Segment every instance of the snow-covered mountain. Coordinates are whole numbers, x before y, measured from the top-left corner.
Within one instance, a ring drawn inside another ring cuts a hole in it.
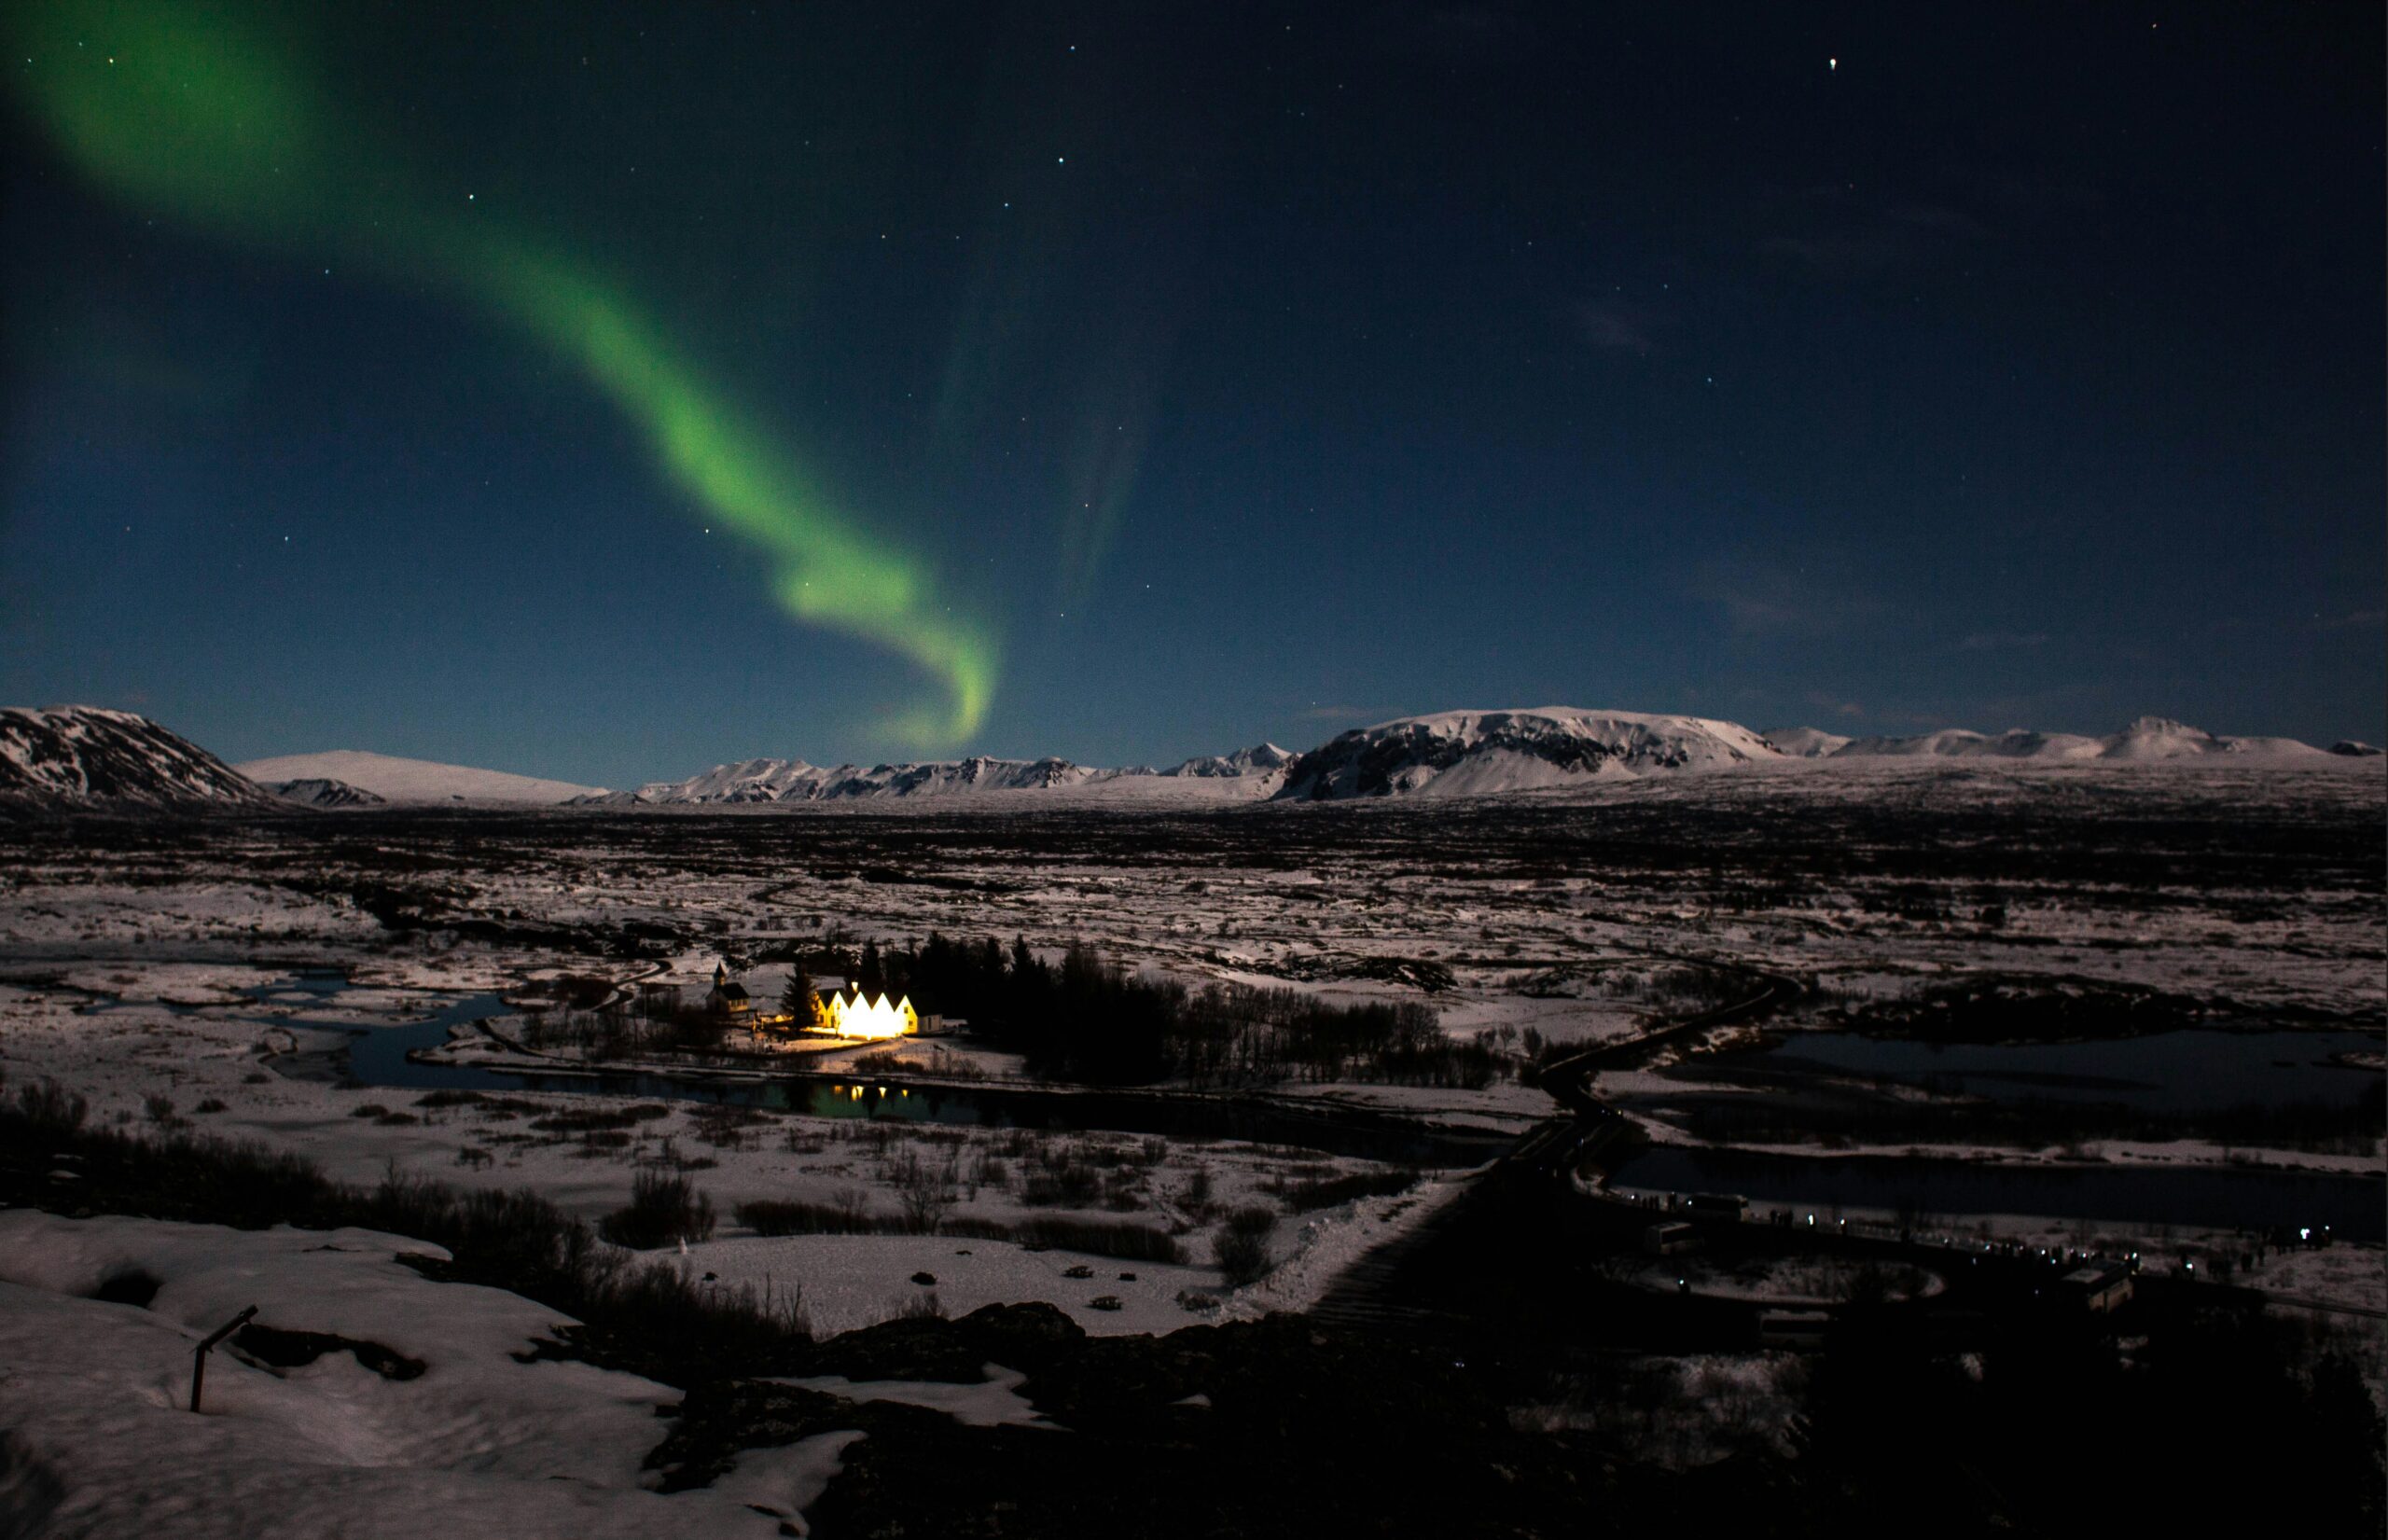
[[[87,706],[0,709],[0,798],[48,805],[178,808],[209,806],[271,807],[274,798],[206,751],[136,714]]]
[[[1226,755],[1192,757],[1159,774],[1171,777],[1241,778],[1270,775],[1281,771],[1297,758],[1294,754],[1269,742]]]
[[[252,780],[262,783],[323,780],[341,782],[392,803],[493,803],[555,804],[604,793],[599,788],[486,770],[410,759],[351,749],[280,756],[244,762],[236,768]]]
[[[2164,717],[2142,716],[2117,733],[2100,740],[2102,759],[2157,760],[2228,756],[2271,759],[2310,759],[2326,752],[2299,741],[2280,737],[2223,737]]]
[[[386,805],[385,798],[341,781],[317,777],[281,782],[263,783],[264,788],[285,800],[321,809],[339,809]]]
[[[821,767],[798,759],[759,758],[721,765],[687,780],[651,783],[632,793],[355,751],[287,756],[231,765],[134,714],[90,707],[0,710],[0,804],[344,808],[381,805],[731,806],[1050,792],[1125,805],[1221,805],[1260,798],[1323,800],[1418,794],[1452,797],[1563,787],[1614,777],[1689,770],[1893,760],[2003,760],[2027,763],[2327,765],[2380,756],[2379,748],[2345,740],[2326,751],[2288,738],[2223,737],[2168,719],[2146,716],[2106,737],[2014,730],[1993,736],[1954,728],[1910,736],[1848,738],[1805,727],[1758,733],[1734,723],[1687,716],[1549,708],[1414,715],[1344,733],[1300,756],[1267,742],[1225,755],[1192,757],[1168,770],[1089,768],[1058,758],[993,758]]]
[[[2043,733],[2018,728],[1993,736],[1965,729],[1947,728],[1912,736],[1869,736],[1852,739],[1827,756],[1836,758],[1898,757],[1914,758],[2000,758],[2059,761],[2099,757],[2102,741],[2082,735]]]
[[[1767,728],[1761,736],[1784,755],[1799,758],[1818,758],[1832,755],[1852,742],[1851,738],[1812,728]]]
[[[1130,772],[1093,770],[1056,758],[1012,760],[978,756],[960,760],[882,764],[866,769],[858,766],[816,767],[799,759],[757,758],[720,766],[683,781],[650,783],[628,798],[616,794],[582,798],[586,804],[719,805],[839,800],[1073,786]]]
[[[1448,713],[1403,718],[1344,733],[1288,765],[1280,799],[1332,799],[1421,793],[1466,796],[1567,785],[1601,777],[1783,760],[1784,755],[1751,729],[1728,722],[1683,716],[1591,712],[1551,706],[1534,710]]]
[[[1906,757],[2000,758],[2052,762],[2085,761],[2158,762],[2231,756],[2246,760],[2282,761],[2312,759],[2325,752],[2293,739],[2259,737],[2223,737],[2165,718],[2144,715],[2115,734],[2100,737],[2012,729],[1993,737],[1956,728],[1907,737],[1869,737],[1850,741],[1829,754],[1834,758]]]

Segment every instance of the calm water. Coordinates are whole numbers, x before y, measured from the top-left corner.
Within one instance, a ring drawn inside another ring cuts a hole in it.
[[[1183,1139],[1238,1139],[1311,1148],[1332,1154],[1441,1166],[1478,1165],[1507,1145],[1502,1139],[1440,1134],[1392,1120],[1311,1115],[1268,1103],[1203,1095],[912,1087],[893,1079],[789,1075],[764,1081],[717,1082],[640,1073],[556,1075],[410,1061],[407,1053],[446,1042],[451,1025],[515,1014],[495,994],[456,999],[421,1021],[361,1031],[349,1023],[298,1019],[259,1022],[351,1033],[346,1069],[360,1083],[405,1089],[561,1091],[743,1104],[816,1117],[899,1118],[951,1124],[1150,1133]],[[2388,1229],[2381,1180],[2225,1168],[2020,1167],[1887,1158],[1817,1158],[1653,1145],[1614,1171],[1612,1185],[1659,1191],[1738,1192],[1758,1203],[1895,1210],[1910,1203],[1939,1217],[2001,1213],[2241,1228],[2326,1224],[2347,1239],[2380,1240]],[[2378,1046],[2361,1034],[2178,1034],[2121,1043],[2023,1048],[2034,1060],[2076,1047],[2135,1050],[2119,1057],[2059,1059],[2074,1074],[2113,1081],[2151,1066],[2177,1067],[2182,1038],[2219,1038],[2225,1052],[2261,1048],[2260,1068],[2271,1073],[2273,1058],[2298,1060],[2297,1072],[2358,1095],[2367,1075],[2312,1066],[2319,1054]],[[328,1001],[348,987],[339,978],[308,976],[254,993],[260,1000],[299,990]],[[1927,1051],[1919,1044],[1820,1036],[1798,1040],[1810,1059],[1822,1043]],[[2046,1073],[2007,1058],[1987,1060],[1989,1074]],[[338,1068],[322,1056],[298,1056],[328,1076]],[[2255,1073],[2244,1054],[2228,1061]],[[2200,1073],[2198,1086],[2221,1085]]]
[[[2350,1240],[2380,1240],[2388,1229],[2383,1205],[2388,1187],[2377,1179],[2224,1168],[2023,1167],[1885,1158],[1807,1158],[1654,1145],[1612,1172],[1610,1186],[1659,1191],[1738,1193],[1759,1206],[1791,1204],[1818,1211],[1834,1205],[1895,1211],[1909,1203],[1938,1217],[2000,1213],[2132,1222],[2248,1228],[2326,1225]]]
[[[1999,1101],[2034,1100],[2117,1103],[2156,1112],[2197,1113],[2256,1104],[2272,1107],[2302,1103],[2353,1103],[2379,1082],[2379,1072],[2353,1070],[2330,1063],[2333,1054],[2382,1051],[2382,1038],[2362,1033],[2316,1031],[2247,1032],[2186,1030],[2128,1039],[2075,1043],[1992,1045],[1940,1044],[1845,1034],[1801,1034],[1755,1054],[1747,1061],[1780,1072],[1823,1071],[1859,1075]]]
[[[737,1104],[814,1117],[891,1118],[961,1125],[1145,1133],[1191,1140],[1238,1140],[1298,1146],[1342,1156],[1438,1167],[1474,1166],[1499,1155],[1509,1142],[1496,1136],[1441,1132],[1392,1118],[1318,1113],[1247,1100],[1198,1094],[912,1086],[896,1077],[785,1075],[764,1080],[716,1080],[638,1072],[551,1074],[412,1061],[409,1053],[445,1043],[453,1025],[517,1014],[495,994],[479,994],[453,1001],[422,1020],[362,1031],[350,1023],[293,1018],[268,1024],[350,1033],[345,1071],[362,1085],[412,1089],[535,1090]],[[253,993],[262,1000],[298,989],[329,1001],[347,986],[338,978],[309,977]],[[330,1056],[300,1056],[292,1072],[331,1077],[340,1071]]]

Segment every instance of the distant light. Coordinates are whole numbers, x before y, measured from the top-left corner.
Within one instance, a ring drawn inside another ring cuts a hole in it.
[[[1828,70],[1837,72],[1838,59],[1836,57],[1828,59]]]

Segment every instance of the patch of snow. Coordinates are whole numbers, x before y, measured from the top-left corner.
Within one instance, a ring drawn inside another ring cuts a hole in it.
[[[983,1381],[974,1384],[913,1380],[853,1381],[839,1376],[774,1379],[767,1381],[821,1393],[853,1402],[887,1401],[940,1411],[965,1425],[983,1427],[1007,1425],[1057,1428],[1018,1393],[1027,1375],[990,1362],[982,1367]]]

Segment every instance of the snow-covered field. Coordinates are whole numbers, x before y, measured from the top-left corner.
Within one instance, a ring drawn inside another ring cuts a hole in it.
[[[420,1242],[360,1230],[258,1232],[106,1216],[75,1221],[19,1210],[0,1214],[0,1519],[44,1533],[198,1537],[418,1536],[446,1533],[520,1536],[774,1535],[838,1471],[836,1436],[744,1455],[731,1475],[712,1486],[659,1496],[643,1462],[657,1441],[657,1410],[679,1399],[670,1386],[581,1363],[518,1358],[564,1323],[554,1311],[501,1290],[431,1282],[396,1256],[438,1254]],[[368,1344],[367,1353],[339,1346],[302,1365],[278,1367],[229,1343],[210,1355],[200,1417],[187,1415],[195,1346],[251,1305],[261,1325]],[[105,1282],[138,1270],[158,1284],[147,1307],[92,1298]]]
[[[1415,1000],[1440,1010],[1445,1032],[1491,1043],[1508,1069],[1481,1089],[1288,1080],[1267,1093],[1510,1132],[1551,1106],[1514,1074],[1534,1046],[1606,1043],[1786,977],[1805,992],[1767,1029],[1793,1032],[1953,980],[2187,996],[2223,1024],[2382,1020],[2380,762],[2322,759],[2313,769],[1883,759],[1604,780],[1597,788],[1440,805],[1123,807],[989,792],[965,812],[842,802],[810,811],[380,814],[185,824],[160,837],[128,824],[25,839],[0,876],[0,1069],[17,1083],[49,1076],[90,1097],[103,1120],[168,1116],[309,1154],[337,1177],[368,1182],[393,1165],[458,1183],[533,1186],[592,1218],[622,1203],[638,1170],[684,1168],[722,1215],[715,1248],[740,1248],[737,1205],[767,1198],[896,1211],[899,1173],[928,1163],[953,1172],[952,1215],[1011,1224],[1052,1211],[1020,1201],[1021,1168],[1075,1143],[1106,1164],[1104,1199],[1079,1214],[1177,1231],[1191,1281],[1210,1272],[1209,1227],[1236,1205],[1276,1206],[1281,1272],[1298,1274],[1315,1217],[1286,1212],[1275,1190],[1363,1164],[1249,1146],[1015,1133],[770,1114],[729,1123],[674,1101],[600,1136],[538,1125],[563,1105],[624,1112],[633,1101],[537,1092],[519,1110],[416,1106],[416,1093],[286,1077],[287,1057],[337,1045],[294,1020],[367,1027],[416,1018],[443,1001],[569,976],[618,991],[669,981],[699,990],[714,967],[784,948],[949,936],[1020,937],[1048,956],[1074,939],[1179,980],[1293,987],[1334,1001]],[[1017,1080],[1017,1061],[958,1038],[831,1052],[805,1067],[969,1084]],[[1080,1281],[1048,1288],[1041,1265],[953,1286],[948,1308],[1017,1288],[1071,1310],[1094,1331],[1169,1317],[1142,1275],[1117,1312],[1091,1313]],[[2377,1172],[2381,1153],[2241,1145],[2228,1159]],[[2110,1159],[2191,1164],[2224,1158],[2213,1140],[2102,1145]],[[840,1323],[900,1306],[911,1286],[868,1278],[838,1292]],[[333,1001],[296,988],[250,997],[307,967],[339,969],[352,985]],[[1668,1088],[1664,1064],[1604,1074],[1604,1093]],[[1953,1143],[1923,1152],[2034,1159],[2052,1152]],[[804,1240],[811,1268],[882,1242]],[[756,964],[748,984],[769,1000],[781,974]],[[1669,1049],[1701,1055],[1730,1045],[1731,1033]],[[611,955],[629,930],[647,937],[636,958]],[[1694,1137],[1653,1116],[1661,1142]]]
[[[2382,785],[2376,760],[2281,771],[1891,756],[1627,778],[1505,798],[1318,807],[1256,804],[1200,776],[1138,778],[1168,793],[991,791],[967,799],[756,811],[348,812],[313,817],[24,826],[0,867],[0,1068],[9,1089],[48,1079],[88,1098],[98,1125],[195,1129],[306,1156],[335,1179],[368,1186],[391,1173],[535,1192],[592,1223],[624,1206],[643,1173],[684,1176],[717,1216],[711,1238],[650,1255],[697,1286],[797,1300],[815,1334],[1038,1300],[1107,1339],[1309,1309],[1370,1248],[1430,1220],[1471,1181],[1457,1169],[1402,1179],[1372,1161],[1253,1143],[713,1106],[680,1095],[507,1089],[468,1097],[341,1079],[335,1049],[479,996],[488,1019],[455,1021],[451,1063],[576,1070],[575,1050],[528,1030],[533,1006],[677,985],[694,999],[722,962],[775,1002],[792,956],[946,936],[1021,940],[1049,960],[1075,940],[1172,979],[1432,1006],[1446,1034],[1484,1044],[1496,1070],[1478,1087],[1288,1079],[1243,1089],[1309,1116],[1409,1119],[1501,1137],[1552,1113],[1527,1076],[1533,1056],[1610,1044],[1787,980],[1784,1009],[1604,1065],[1595,1085],[1664,1145],[1701,1142],[1684,1098],[1757,1103],[1784,1090],[1704,1072],[1748,1061],[1761,1036],[1897,1022],[1927,992],[1980,983],[2025,1001],[2154,1003],[2201,1028],[2377,1033],[2383,1015]],[[55,1217],[0,1211],[0,1481],[11,1519],[82,1533],[781,1533],[837,1476],[858,1427],[743,1452],[707,1486],[663,1495],[651,1470],[671,1387],[590,1364],[515,1357],[560,1320],[521,1297],[428,1278],[393,1257],[430,1248],[400,1237]],[[2150,1267],[2230,1275],[2351,1341],[2376,1396],[2388,1385],[2388,1269],[2376,1243],[2283,1252],[2230,1228],[1944,1214],[1951,1243],[2141,1250]],[[1648,1359],[1648,1417],[1612,1394],[1519,1405],[1519,1427],[1590,1430],[1685,1465],[1786,1437],[1805,1370],[1779,1353]],[[2378,1178],[2378,1135],[2283,1144],[2202,1138],[1985,1142],[1954,1119],[1937,1141],[1777,1143],[1782,1155],[1919,1155],[2017,1164],[2283,1165]],[[1033,1085],[1020,1060],[964,1034],[749,1062],[743,1083],[797,1068],[965,1098]],[[895,1398],[1005,1436],[1060,1438],[1000,1362],[957,1382],[821,1377],[791,1383],[858,1404]],[[205,1417],[177,1413],[195,1339],[253,1302],[265,1325],[365,1343],[279,1367],[230,1343],[214,1355]],[[1737,1298],[1826,1299],[1873,1283],[1794,1261],[1759,1276],[1704,1276],[1698,1290]],[[1136,1226],[1177,1247],[1176,1261],[1132,1260],[1023,1242],[1053,1222]],[[1232,1287],[1213,1251],[1237,1210],[1267,1214],[1267,1272]],[[1842,1082],[1834,1090],[1937,1116],[1965,1103],[1930,1088]],[[769,1202],[855,1218],[864,1234],[770,1233]],[[110,1276],[138,1267],[160,1283],[148,1310],[91,1297]],[[392,1353],[424,1372],[385,1377]]]

